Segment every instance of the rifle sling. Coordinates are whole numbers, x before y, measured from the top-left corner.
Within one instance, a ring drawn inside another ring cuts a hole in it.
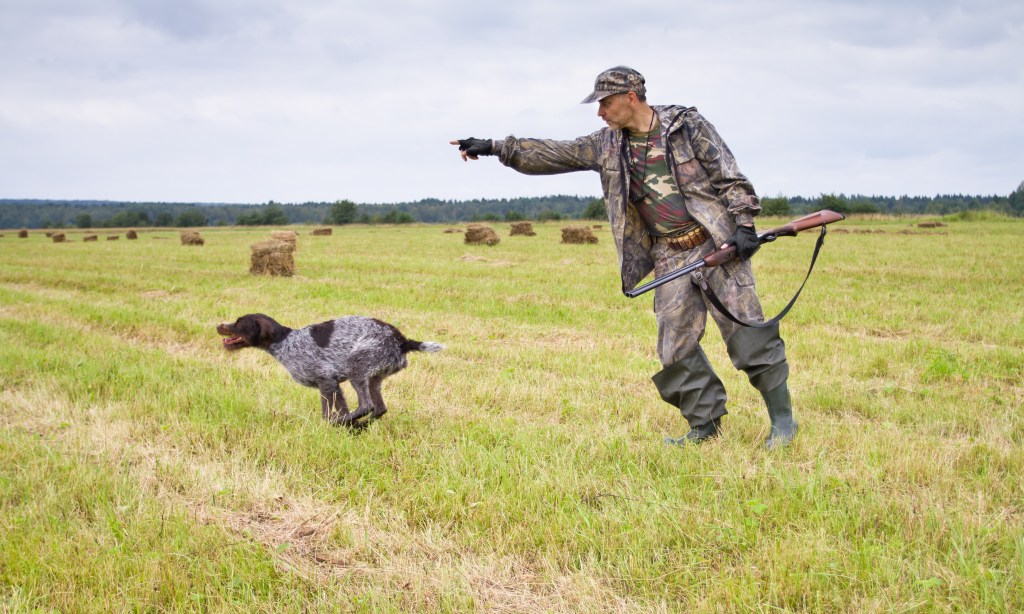
[[[823,225],[815,246],[809,269],[802,284],[794,296],[780,313],[770,320],[760,323],[747,323],[737,318],[721,303],[700,271],[694,272],[694,277],[701,290],[716,309],[730,320],[742,326],[754,328],[763,328],[774,326],[790,311],[806,284],[813,269],[820,250],[823,245],[827,226]]]

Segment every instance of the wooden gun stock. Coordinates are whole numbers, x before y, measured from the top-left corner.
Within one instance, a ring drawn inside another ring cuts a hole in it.
[[[704,259],[660,277],[644,285],[624,293],[628,298],[634,298],[670,281],[674,280],[700,268],[718,266],[736,258],[736,245],[729,245],[707,255]],[[781,227],[758,233],[761,244],[771,242],[781,236],[795,236],[800,232],[810,229],[824,226],[845,219],[845,215],[829,210],[820,210],[792,221]]]

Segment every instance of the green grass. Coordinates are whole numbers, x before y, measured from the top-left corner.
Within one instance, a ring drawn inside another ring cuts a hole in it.
[[[607,223],[597,245],[561,245],[559,223],[536,224],[537,237],[509,237],[507,224],[494,224],[503,240],[495,247],[469,246],[440,226],[339,227],[331,237],[313,237],[302,227],[293,279],[249,276],[249,246],[267,236],[267,229],[206,229],[204,247],[181,247],[176,232],[145,232],[132,241],[54,243],[39,234],[0,237],[0,610],[23,611],[691,611],[1020,611],[1024,606],[1024,413],[1024,222],[995,216],[945,218],[943,228],[920,229],[916,219],[874,217],[835,224],[808,287],[783,324],[800,436],[785,450],[763,451],[768,418],[758,395],[730,365],[717,329],[709,328],[704,347],[731,394],[725,436],[694,450],[664,446],[662,439],[687,430],[677,411],[661,402],[648,377],[658,370],[650,296],[622,298]],[[391,412],[360,436],[321,422],[316,391],[297,386],[267,354],[223,352],[214,325],[256,310],[295,327],[346,314],[368,314],[392,322],[410,337],[447,344],[444,353],[412,355],[409,368],[384,384]],[[776,313],[802,281],[814,241],[810,233],[766,246],[754,260],[765,311]],[[787,221],[766,218],[761,229]]]

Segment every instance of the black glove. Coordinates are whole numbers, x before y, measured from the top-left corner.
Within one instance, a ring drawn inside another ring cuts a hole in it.
[[[492,146],[492,141],[489,139],[479,139],[471,137],[470,138],[458,140],[459,150],[464,151],[470,156],[484,156],[493,155]]]
[[[737,250],[737,255],[740,261],[745,261],[752,257],[760,247],[761,241],[757,235],[753,226],[740,225],[735,232],[726,243],[726,245],[735,245]]]

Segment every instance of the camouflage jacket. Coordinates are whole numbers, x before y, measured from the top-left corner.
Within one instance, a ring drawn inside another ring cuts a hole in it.
[[[566,141],[509,137],[494,141],[494,151],[502,164],[525,174],[554,174],[585,170],[599,171],[613,237],[619,257],[623,291],[632,289],[652,271],[654,266],[651,250],[653,239],[635,208],[628,204],[629,177],[626,139],[622,130],[614,130],[606,127],[589,135]],[[705,228],[719,245],[730,237],[738,224],[751,223],[761,209],[752,185],[739,170],[732,154],[713,126],[692,107],[670,106],[654,106],[662,127],[669,167],[684,198],[690,215]]]

